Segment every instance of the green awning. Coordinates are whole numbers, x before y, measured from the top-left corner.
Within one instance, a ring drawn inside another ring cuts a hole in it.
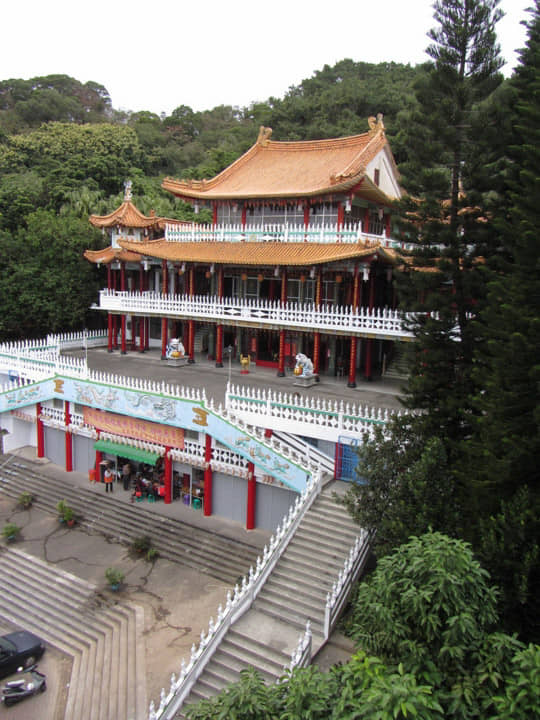
[[[95,442],[94,449],[102,452],[106,452],[110,454],[149,464],[154,465],[161,454],[119,443],[100,439]]]

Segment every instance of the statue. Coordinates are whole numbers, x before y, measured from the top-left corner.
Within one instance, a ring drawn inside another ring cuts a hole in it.
[[[309,377],[313,376],[313,362],[304,354],[300,353],[295,356],[296,364],[294,371],[294,375],[300,377]]]
[[[171,359],[183,358],[185,355],[185,350],[183,345],[180,339],[176,338],[172,338],[166,350],[166,358],[168,359],[173,358]]]

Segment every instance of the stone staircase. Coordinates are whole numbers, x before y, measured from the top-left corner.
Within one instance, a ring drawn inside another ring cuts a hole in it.
[[[384,374],[385,378],[403,381],[409,376],[410,370],[407,352],[406,344],[398,341],[393,343],[393,353]]]
[[[114,493],[106,495],[69,483],[50,475],[41,475],[37,467],[13,457],[9,463],[0,468],[0,491],[16,500],[25,489],[34,495],[34,505],[47,512],[56,513],[56,503],[63,498],[80,518],[79,525],[87,530],[102,534],[122,543],[130,543],[137,537],[148,534],[152,539],[152,546],[158,550],[161,557],[206,573],[230,586],[234,586],[256,561],[258,551],[254,547],[203,529],[190,526],[176,519],[153,513],[146,503],[127,503],[114,499]]]
[[[143,610],[138,606],[109,601],[97,591],[95,586],[69,573],[61,571],[22,551],[10,548],[0,552],[0,575],[2,579],[2,590],[0,594],[0,615],[14,625],[32,631],[71,657],[73,661],[65,718],[71,720],[144,720],[148,717],[145,675],[144,623]]]
[[[230,629],[188,696],[186,705],[217,694],[229,684],[238,680],[240,671],[251,666],[259,671],[267,683],[275,682],[284,673],[309,618],[312,629],[312,655],[324,645],[324,618],[327,594],[332,588],[358,534],[358,528],[342,506],[336,502],[333,493],[344,493],[344,483],[334,483],[323,491],[306,514],[299,528],[249,611]],[[184,718],[181,708],[173,717]]]

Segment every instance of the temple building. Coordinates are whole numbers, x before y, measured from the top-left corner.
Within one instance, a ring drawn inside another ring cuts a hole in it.
[[[392,205],[401,195],[398,174],[380,116],[369,120],[369,132],[345,138],[295,142],[272,142],[270,129],[262,128],[253,147],[210,181],[165,179],[161,187],[193,205],[196,213],[202,206],[212,211],[212,224],[183,223],[141,214],[134,206],[129,195],[119,209],[105,217],[91,216],[91,223],[110,232],[111,246],[103,251],[87,251],[87,260],[108,265],[108,285],[100,294],[99,308],[108,312],[108,348],[125,352],[159,345],[164,359],[171,338],[180,338],[190,363],[203,356],[220,367],[228,357],[274,368],[280,377],[293,367],[299,352],[311,359],[316,376],[339,375],[353,388],[361,375],[367,379],[382,373],[392,358],[393,342],[408,338],[395,321],[396,298],[392,280],[398,242],[391,238]]]

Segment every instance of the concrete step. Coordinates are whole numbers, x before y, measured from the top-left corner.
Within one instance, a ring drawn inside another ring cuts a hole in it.
[[[10,467],[6,482],[1,482],[2,477],[6,478],[6,473],[0,474],[0,488],[16,499],[25,488],[36,496],[36,506],[55,514],[57,499],[65,499],[82,517],[80,524],[92,531],[101,532],[122,542],[131,542],[134,538],[146,534],[151,535],[153,544],[163,557],[209,574],[230,585],[234,585],[241,576],[245,574],[256,561],[257,551],[252,547],[163,516],[158,516],[136,504],[130,505],[117,501],[110,495],[105,499],[93,492],[69,485],[62,481],[40,476],[31,468],[19,463],[17,468]]]
[[[271,591],[276,594],[282,596],[287,603],[293,603],[297,600],[320,609],[321,604],[325,604],[327,592],[323,589],[316,585],[310,587],[297,582],[292,578],[286,579],[276,576],[275,571],[266,583],[262,592]]]
[[[344,561],[348,553],[350,546],[345,546],[337,544],[333,545],[319,544],[314,538],[313,540],[306,535],[300,536],[296,534],[289,544],[287,551],[291,550],[301,554],[306,558],[310,558],[320,566],[325,564],[333,566],[337,563]]]
[[[322,626],[324,617],[324,613],[321,609],[320,617],[304,614],[292,608],[285,608],[280,604],[269,598],[265,597],[261,594],[254,603],[253,607],[257,610],[269,616],[294,627],[300,632],[304,631],[308,618],[312,623],[312,632],[322,634]]]
[[[142,641],[143,621],[142,609],[118,603],[107,604],[96,598],[95,587],[22,551],[8,549],[0,554],[0,571],[3,581],[0,596],[0,615],[13,624],[29,629],[71,656],[73,660],[65,717],[75,720],[86,720],[91,717],[97,720],[142,720],[147,717],[145,678],[144,645]],[[138,685],[144,686],[144,691],[135,692]],[[70,581],[74,589],[70,593]]]
[[[310,583],[316,583],[322,587],[326,588],[330,588],[335,581],[339,571],[334,567],[315,567],[312,562],[302,556],[288,557],[286,552],[276,566],[276,570],[288,574],[298,574],[300,580]]]
[[[353,544],[359,533],[359,526],[349,527],[336,523],[331,525],[327,523],[322,523],[315,519],[315,517],[309,516],[304,519],[301,526],[300,531],[302,535],[305,533],[317,538],[323,542],[328,541],[335,541],[349,545]]]

